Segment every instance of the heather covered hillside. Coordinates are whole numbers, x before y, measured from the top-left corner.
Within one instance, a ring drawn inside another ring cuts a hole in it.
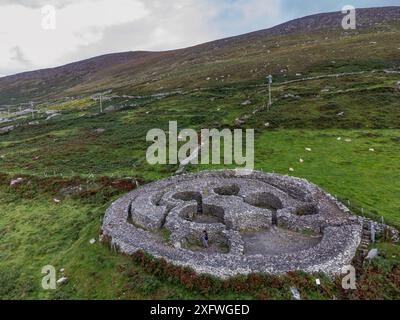
[[[305,178],[335,196],[357,215],[362,215],[400,229],[400,7],[357,9],[359,29],[342,30],[342,13],[320,14],[298,19],[272,28],[179,50],[160,52],[131,52],[110,54],[51,69],[41,70],[0,78],[0,299],[291,299],[290,287],[296,286],[304,299],[400,299],[400,247],[383,238],[369,248],[379,248],[379,257],[364,265],[358,255],[355,261],[359,283],[358,291],[343,291],[340,279],[314,274],[292,273],[280,276],[256,275],[223,281],[207,277],[192,277],[188,270],[175,269],[140,253],[133,258],[120,255],[98,241],[103,215],[110,204],[127,192],[150,182],[174,175],[179,165],[150,165],[146,159],[146,135],[153,127],[168,131],[169,121],[177,121],[179,129],[190,128],[198,131],[204,128],[255,129],[255,170]],[[53,292],[41,289],[41,268],[50,264],[63,271],[68,281]],[[267,109],[268,88],[264,77],[273,74],[272,107]],[[226,168],[222,165],[187,166],[188,172]],[[314,285],[317,278],[322,280],[320,288]]]
[[[343,30],[341,24],[344,15],[339,12],[314,15],[288,22],[273,28],[208,43],[184,49],[162,52],[131,52],[111,54],[77,62],[57,68],[36,71],[0,78],[1,93],[0,104],[13,104],[34,100],[40,102],[56,97],[75,96],[113,89],[115,91],[127,94],[164,92],[176,89],[192,89],[204,87],[216,87],[244,83],[262,83],[266,74],[272,73],[284,79],[296,78],[296,73],[313,74],[319,71],[328,71],[332,73],[390,68],[397,67],[399,63],[400,44],[400,7],[386,7],[357,10],[358,29],[354,30]]]

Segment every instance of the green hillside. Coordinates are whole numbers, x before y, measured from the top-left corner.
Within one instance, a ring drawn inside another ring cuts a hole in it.
[[[234,279],[225,283],[205,277],[190,284],[179,281],[179,276],[157,272],[157,262],[147,261],[153,267],[113,252],[105,245],[88,241],[98,238],[102,218],[107,207],[117,198],[135,186],[173,175],[179,166],[150,166],[146,160],[146,133],[153,128],[168,130],[168,121],[177,121],[180,128],[245,128],[254,128],[256,133],[256,169],[301,177],[317,184],[349,205],[353,212],[400,227],[400,87],[400,23],[392,23],[351,33],[316,29],[315,33],[261,34],[230,40],[227,45],[210,50],[210,44],[163,54],[150,54],[151,58],[137,58],[143,68],[132,74],[125,61],[94,72],[92,82],[78,81],[66,76],[44,91],[19,93],[39,80],[18,78],[10,84],[0,81],[0,117],[10,121],[0,122],[0,299],[196,299],[200,298],[229,299],[291,299],[289,287],[296,284],[305,299],[400,299],[400,247],[382,242],[378,244],[382,255],[369,266],[363,266],[356,260],[361,286],[356,292],[342,292],[339,279],[329,279],[322,275],[291,274],[279,277],[261,276]],[[50,264],[64,270],[69,282],[52,293],[41,289],[41,267]],[[264,78],[269,72],[274,75],[272,108],[266,108],[267,89]],[[19,102],[35,101],[35,114],[15,115]],[[99,113],[99,102],[91,98],[94,93],[109,90],[103,105],[103,113]],[[223,166],[190,166],[189,172]],[[323,280],[322,289],[314,286],[316,276]],[[22,177],[21,182],[11,188],[10,181]],[[11,131],[1,133],[7,126],[15,126]],[[48,119],[52,111],[60,115]],[[138,66],[138,61],[131,62],[132,66]]]

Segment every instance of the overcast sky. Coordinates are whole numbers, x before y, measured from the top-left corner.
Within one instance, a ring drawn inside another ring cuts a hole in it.
[[[139,50],[165,50],[185,47],[216,39],[271,27],[275,25],[292,19],[319,12],[338,11],[345,5],[350,4],[358,8],[375,6],[400,5],[400,0],[326,0],[322,1],[312,0],[0,0],[0,76],[47,67],[52,67],[108,53]],[[55,7],[55,30],[51,11],[42,8],[49,5]]]

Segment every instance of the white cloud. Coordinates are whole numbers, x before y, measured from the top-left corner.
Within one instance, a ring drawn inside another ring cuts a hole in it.
[[[72,3],[77,0],[0,0],[0,6],[8,5],[15,4],[13,5],[18,5],[30,8],[40,8],[46,5],[50,5],[54,6],[58,8],[61,8]]]
[[[251,30],[274,24],[280,11],[280,0],[238,0],[234,1],[222,0],[96,0],[20,0],[17,4],[10,0],[0,0],[0,73],[7,74],[33,69],[55,66],[107,53],[140,50],[167,50],[193,45],[239,33],[239,30]],[[56,6],[56,30],[42,30],[42,6],[49,4]],[[223,15],[227,12],[234,16],[227,20]]]
[[[179,48],[197,44],[216,39],[270,27],[282,22],[286,19],[300,16],[318,11],[340,10],[342,6],[335,1],[295,0],[0,0],[0,74],[9,74],[34,69],[55,66],[107,53],[140,50],[163,50]],[[43,30],[41,8],[46,5],[52,5],[56,8],[57,26],[56,30]],[[397,0],[355,0],[354,6],[362,7],[376,5],[395,5]]]
[[[72,52],[78,47],[100,40],[103,32],[107,27],[137,20],[148,14],[144,6],[140,1],[122,0],[114,0],[115,5],[110,7],[110,0],[101,0],[76,2],[56,10],[56,30],[42,30],[42,22],[43,16],[40,8],[31,8],[20,5],[7,5],[0,8],[0,41],[2,48],[0,52],[0,72],[5,73],[27,69],[27,61],[31,61],[33,68],[37,68],[51,66],[67,62],[62,58]],[[16,59],[16,47],[19,53],[23,53],[24,59]]]
[[[209,3],[195,0],[179,0],[174,2],[151,0],[147,0],[142,2],[147,13],[144,16],[136,20],[117,24],[102,28],[93,29],[93,31],[98,37],[93,41],[89,41],[84,44],[80,44],[69,58],[69,60],[75,60],[79,57],[83,56],[88,57],[101,53],[105,53],[134,50],[166,50],[179,48],[201,43],[218,37],[216,30],[209,22],[209,18],[217,13]]]
[[[30,65],[30,64],[29,60],[26,59],[24,54],[19,46],[17,46],[10,49],[11,54],[10,59],[15,62],[24,66],[29,67]]]

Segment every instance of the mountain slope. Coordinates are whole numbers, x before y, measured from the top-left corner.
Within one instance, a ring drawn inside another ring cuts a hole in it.
[[[205,128],[255,130],[255,169],[303,178],[316,184],[343,202],[354,213],[400,228],[400,171],[398,167],[400,160],[400,72],[381,70],[398,66],[400,51],[398,8],[359,10],[359,29],[347,33],[340,28],[341,13],[323,14],[296,20],[271,29],[209,43],[186,49],[158,53],[142,52],[113,54],[86,60],[57,68],[22,74],[0,79],[0,299],[243,299],[292,299],[290,287],[297,287],[303,299],[375,300],[400,299],[400,246],[379,241],[370,247],[379,249],[379,256],[366,265],[356,258],[358,290],[343,290],[340,278],[332,279],[319,274],[322,286],[312,286],[317,276],[293,273],[286,276],[254,276],[229,280],[223,283],[203,279],[182,282],[182,273],[172,268],[171,274],[160,273],[157,262],[121,256],[97,240],[104,212],[115,200],[133,187],[174,175],[179,165],[150,165],[146,159],[147,149],[151,144],[146,138],[148,132],[156,127],[169,132],[169,121],[177,121],[179,129],[190,128],[197,132]],[[50,263],[69,281],[53,290],[43,290],[41,269]],[[274,73],[273,106],[267,109],[267,88],[259,85],[267,73]],[[98,102],[89,97],[57,98],[103,91],[111,88],[117,94],[105,94],[101,113]],[[1,104],[23,102],[29,99],[44,100],[35,106],[35,114],[25,107],[13,106],[9,111]],[[220,165],[189,165],[187,171],[236,168],[221,161]],[[180,94],[137,97],[140,92],[168,91],[180,87],[186,89]],[[159,236],[167,239],[170,235],[160,231]]]
[[[357,66],[361,63],[361,68],[398,67],[399,57],[400,27],[400,7],[357,9],[357,31],[346,31],[341,28],[341,22],[344,15],[340,12],[318,14],[294,20],[272,28],[235,37],[215,41],[184,49],[162,52],[130,52],[105,55],[55,68],[24,73],[6,77],[0,79],[0,104],[14,104],[31,100],[42,101],[50,98],[86,94],[110,89],[119,90],[126,93],[152,92],[178,88],[195,88],[201,86],[216,86],[241,82],[261,82],[267,73],[280,74],[284,77],[289,77],[301,72],[308,72],[314,67],[335,60],[346,60]]]

